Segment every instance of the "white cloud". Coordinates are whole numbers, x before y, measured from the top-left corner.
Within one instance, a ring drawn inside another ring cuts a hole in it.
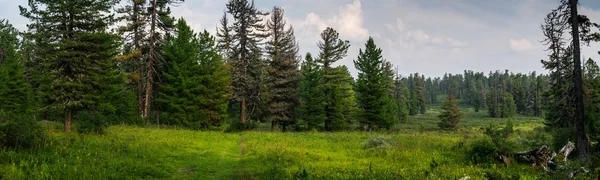
[[[397,18],[395,24],[385,24],[384,27],[389,31],[392,36],[396,37],[395,42],[400,44],[404,47],[412,47],[432,45],[436,46],[449,47],[459,47],[467,45],[465,42],[449,37],[432,35],[428,33],[421,29],[410,29],[408,25],[404,23],[403,19]]]
[[[530,51],[535,49],[532,43],[529,41],[525,39],[511,39],[513,38],[509,39],[509,44],[511,49],[518,52],[523,52]]]
[[[363,26],[363,13],[360,0],[354,0],[351,4],[347,4],[339,8],[339,12],[335,15],[329,18],[324,19],[315,12],[311,12],[306,15],[305,19],[301,22],[295,22],[301,26],[300,31],[305,31],[299,33],[308,33],[317,35],[327,27],[331,27],[337,30],[343,38],[348,38],[354,40],[362,40],[366,39],[369,35],[369,31]]]

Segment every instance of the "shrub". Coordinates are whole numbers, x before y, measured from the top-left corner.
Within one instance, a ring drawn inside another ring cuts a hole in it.
[[[377,137],[372,137],[368,139],[362,144],[362,148],[364,149],[375,150],[385,150],[390,149],[392,148],[391,139],[392,138],[387,137],[379,136]]]
[[[479,140],[474,142],[468,152],[467,155],[470,161],[476,164],[492,163],[494,160],[493,158],[495,153],[499,152],[498,151],[493,143],[488,139],[482,139],[484,140]]]
[[[101,134],[105,131],[104,130],[108,125],[108,123],[106,117],[101,113],[94,111],[81,111],[76,114],[76,117],[78,124],[77,128],[78,132],[83,133],[92,133]]]
[[[32,148],[42,146],[46,138],[46,133],[44,128],[42,124],[33,118],[33,116],[25,115],[16,115],[12,114],[0,113],[0,147],[6,147],[19,149],[22,148]]]
[[[469,150],[468,154],[469,158],[472,162],[477,164],[484,163],[490,163],[494,161],[494,157],[498,157],[500,155],[509,156],[511,153],[512,155],[513,143],[507,140],[514,131],[512,122],[509,120],[504,128],[498,129],[491,124],[485,128],[484,134],[488,135],[488,138],[474,142]]]

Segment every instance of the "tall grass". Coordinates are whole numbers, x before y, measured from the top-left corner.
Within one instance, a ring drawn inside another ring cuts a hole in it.
[[[508,167],[498,164],[479,165],[471,164],[466,154],[471,143],[483,138],[482,128],[490,123],[497,124],[507,123],[507,119],[495,119],[485,118],[485,112],[474,113],[467,110],[467,116],[461,122],[462,129],[455,132],[440,131],[436,125],[438,121],[435,109],[426,114],[415,117],[405,124],[399,124],[392,130],[385,132],[348,132],[326,133],[313,132],[285,133],[262,132],[258,131],[234,133],[227,133],[215,131],[195,131],[153,127],[115,126],[108,127],[103,135],[87,134],[64,134],[56,128],[49,128],[49,137],[41,148],[20,150],[0,149],[0,179],[294,179],[456,179],[466,176],[476,179],[483,179],[488,172],[497,172],[510,175],[517,175],[526,179],[536,179],[544,176],[542,172],[527,165],[514,164]],[[516,132],[512,140],[517,141],[520,149],[526,149],[541,143],[525,141],[543,135],[535,128],[541,126],[541,119],[517,116],[514,120]],[[368,139],[380,136],[389,138],[390,148],[371,150],[362,146]]]

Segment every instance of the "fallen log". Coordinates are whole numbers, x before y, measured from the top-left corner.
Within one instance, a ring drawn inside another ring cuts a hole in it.
[[[534,149],[515,153],[513,155],[518,162],[525,163],[531,163],[535,167],[542,167],[546,172],[550,170],[547,168],[556,169],[557,164],[561,164],[567,161],[569,154],[573,151],[575,147],[574,143],[569,141],[558,153],[551,153],[548,147],[544,145],[539,148]]]

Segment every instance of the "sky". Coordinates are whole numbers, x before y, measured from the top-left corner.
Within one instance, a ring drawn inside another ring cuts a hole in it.
[[[383,57],[397,66],[399,73],[405,75],[418,72],[427,76],[442,76],[446,73],[461,73],[465,70],[487,73],[491,71],[508,69],[513,72],[527,73],[533,71],[546,73],[539,60],[547,58],[548,52],[544,51],[545,47],[540,41],[544,39],[540,27],[546,14],[558,6],[559,0],[386,0],[254,0],[258,9],[266,12],[271,11],[274,6],[284,7],[286,22],[294,28],[301,55],[311,52],[315,56],[319,51],[317,45],[320,39],[319,33],[327,27],[332,27],[340,33],[340,38],[350,41],[351,45],[346,58],[337,62],[338,65],[346,65],[355,77],[357,73],[352,62],[357,58],[359,49],[363,49],[368,38],[373,37],[377,45],[383,49]],[[226,0],[185,0],[187,1],[172,8],[172,15],[177,18],[183,17],[197,33],[206,29],[213,35],[225,8]],[[27,20],[19,15],[18,5],[26,5],[28,0],[0,0],[0,18],[8,19],[13,25],[21,30],[26,30]],[[600,23],[600,0],[580,0],[579,12],[589,17],[592,22]],[[582,48],[582,57],[600,60],[600,43],[593,43]]]

